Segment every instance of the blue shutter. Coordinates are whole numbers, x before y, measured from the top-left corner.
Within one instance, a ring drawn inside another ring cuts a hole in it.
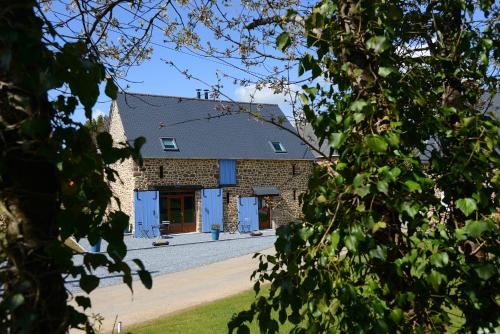
[[[238,203],[238,220],[239,222],[238,227],[241,232],[255,231],[259,229],[258,212],[258,202],[257,197],[240,197]]]
[[[220,160],[219,163],[220,184],[223,185],[236,185],[236,160]]]
[[[212,224],[219,224],[221,231],[223,230],[223,204],[222,189],[201,189],[202,199],[202,232],[210,232]]]
[[[134,194],[134,216],[135,222],[134,237],[138,238],[141,237],[148,237],[152,238],[160,235],[159,230],[159,191],[136,191]]]

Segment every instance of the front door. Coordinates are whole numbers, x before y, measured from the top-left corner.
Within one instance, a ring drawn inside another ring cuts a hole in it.
[[[170,224],[167,230],[171,233],[196,232],[195,215],[195,206],[194,193],[165,193],[161,195],[160,207],[161,217],[162,221],[168,220]]]
[[[270,209],[266,202],[265,198],[259,195],[258,200],[258,207],[259,225],[259,229],[269,229],[271,228],[270,219]]]

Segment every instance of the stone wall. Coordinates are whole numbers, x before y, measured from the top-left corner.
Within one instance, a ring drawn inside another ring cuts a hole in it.
[[[237,203],[239,196],[254,196],[252,186],[274,186],[278,188],[281,195],[275,198],[274,204],[275,208],[271,210],[271,223],[274,228],[291,220],[300,215],[299,195],[307,189],[307,182],[312,170],[312,161],[269,160],[237,160],[237,185],[223,188],[224,222],[237,221]],[[139,190],[154,189],[158,187],[182,187],[189,186],[207,188],[217,188],[219,184],[218,160],[174,159],[145,159],[143,167],[135,167],[134,171],[135,179],[135,188]],[[197,229],[201,229],[201,200],[200,191],[195,192]],[[163,176],[160,178],[160,170],[163,166]],[[229,203],[227,199],[227,193],[229,193]]]
[[[110,186],[113,193],[120,201],[120,205],[113,199],[110,208],[112,210],[120,210],[129,215],[131,224],[133,227],[133,213],[134,215],[133,206],[133,190],[135,186],[134,181],[134,168],[135,164],[133,159],[128,159],[123,162],[115,164],[112,167],[118,172],[119,176],[118,180],[114,182],[110,182]],[[120,143],[126,142],[126,139],[123,125],[120,117],[117,111],[116,103],[114,101],[111,106],[110,119],[110,127],[109,131],[112,136],[114,141],[114,145],[118,145]]]

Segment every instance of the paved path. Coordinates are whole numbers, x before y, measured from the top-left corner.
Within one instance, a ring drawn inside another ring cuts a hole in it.
[[[112,329],[116,317],[123,323],[124,329],[133,324],[157,318],[187,308],[219,299],[250,289],[254,284],[250,280],[250,275],[257,267],[258,259],[252,259],[253,254],[246,255],[179,272],[154,277],[152,290],[147,290],[140,283],[134,282],[134,293],[133,297],[125,285],[116,285],[97,289],[91,293],[93,308],[89,313],[100,313],[104,318],[102,330],[107,333]],[[275,249],[268,249],[261,252],[271,254]]]

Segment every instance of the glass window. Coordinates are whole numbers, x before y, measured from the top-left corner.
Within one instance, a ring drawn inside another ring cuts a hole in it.
[[[194,196],[185,196],[184,199],[184,223],[194,223],[195,221],[195,205]]]
[[[161,138],[161,142],[165,150],[178,150],[178,148],[176,142],[174,138]]]
[[[276,153],[286,153],[286,150],[282,143],[278,141],[272,141],[271,144],[273,148]]]

